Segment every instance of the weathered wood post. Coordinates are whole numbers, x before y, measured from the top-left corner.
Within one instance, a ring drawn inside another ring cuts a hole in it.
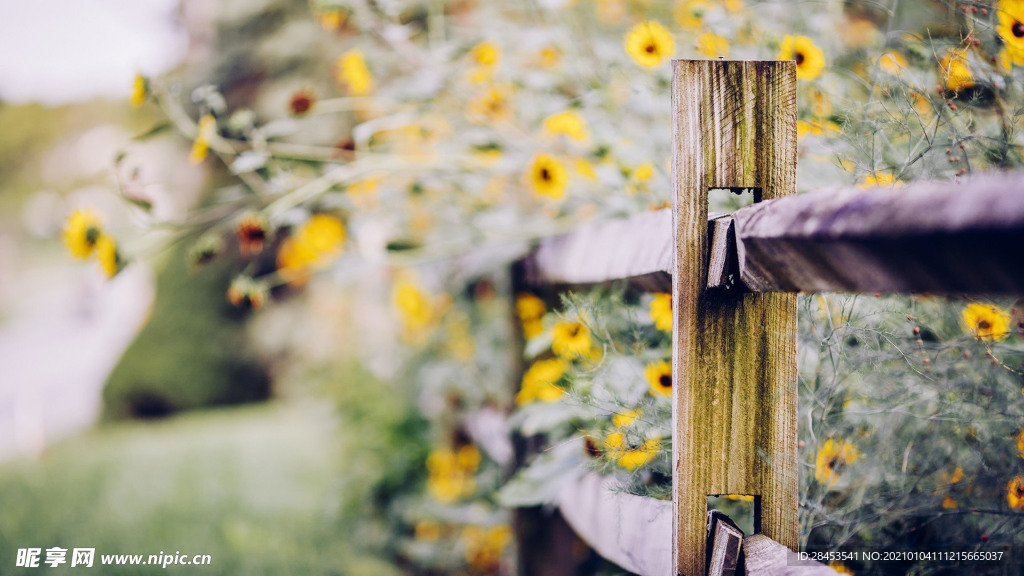
[[[675,573],[698,576],[705,572],[706,504],[707,495],[742,494],[755,496],[755,530],[793,549],[797,546],[798,528],[796,317],[796,294],[748,294],[736,289],[707,288],[709,250],[708,225],[708,190],[718,188],[759,188],[754,198],[768,200],[796,192],[796,69],[793,61],[703,61],[675,60],[672,68],[674,223],[677,250],[674,280],[674,441]]]

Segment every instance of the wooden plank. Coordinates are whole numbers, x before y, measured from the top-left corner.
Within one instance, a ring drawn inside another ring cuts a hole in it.
[[[562,515],[579,536],[602,556],[630,572],[644,576],[666,576],[672,573],[672,551],[669,536],[672,525],[672,506],[670,502],[626,494],[617,489],[617,480],[591,472],[567,484],[559,491],[557,502]]]
[[[586,224],[570,234],[545,239],[528,261],[526,280],[528,284],[589,284],[641,276],[654,273],[669,273],[673,268],[674,246],[672,240],[672,211],[665,209],[640,213],[628,218]]]
[[[706,572],[708,576],[734,576],[737,571],[741,552],[744,533],[724,514],[716,510],[711,510],[708,516],[708,567]]]
[[[708,262],[708,189],[724,187],[759,187],[765,201],[795,192],[796,144],[796,79],[794,62],[694,61],[673,61],[673,149],[674,223],[677,265],[674,276],[673,419],[675,573],[694,576],[705,572],[707,495],[716,494],[755,494],[755,529],[794,549],[797,545],[796,370],[796,303],[795,294],[755,294],[707,289],[707,267],[693,264]]]
[[[1024,173],[991,173],[961,182],[920,182],[893,189],[823,191],[783,198],[743,208],[733,215],[736,227],[737,253],[742,281],[754,291],[797,291],[994,293],[1019,293],[1024,291],[1024,201]]]
[[[795,552],[763,535],[754,535],[744,539],[743,546],[745,573],[750,576],[761,576],[765,575],[780,576],[834,576],[838,574],[834,569],[819,563],[807,560],[801,561]]]

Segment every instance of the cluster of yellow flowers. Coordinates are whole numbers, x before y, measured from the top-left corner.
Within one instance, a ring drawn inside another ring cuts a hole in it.
[[[445,449],[436,449],[429,454],[426,463],[429,474],[426,486],[429,494],[441,503],[452,503],[459,499],[472,496],[476,489],[476,481],[475,476],[481,461],[481,455],[478,449],[470,443],[455,450]]]
[[[110,278],[116,275],[122,267],[124,263],[118,249],[116,241],[104,231],[101,220],[94,211],[87,209],[74,210],[68,219],[63,232],[63,240],[68,250],[74,258],[85,260],[95,257],[105,275]]]
[[[615,431],[607,435],[604,440],[604,448],[610,458],[616,461],[618,465],[627,470],[632,471],[644,466],[652,461],[657,455],[661,447],[661,437],[646,438],[638,447],[632,448],[627,447],[626,439],[624,433],[620,431]]]
[[[466,526],[463,530],[462,537],[465,546],[464,557],[470,565],[483,573],[491,574],[497,572],[501,564],[502,557],[512,540],[512,530],[507,524],[502,524],[488,527],[473,525]]]

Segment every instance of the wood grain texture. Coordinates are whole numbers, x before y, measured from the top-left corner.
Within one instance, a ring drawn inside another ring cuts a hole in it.
[[[811,561],[801,561],[795,552],[763,535],[754,535],[744,539],[743,546],[745,573],[750,576],[834,576],[838,574],[834,569],[819,563]]]
[[[1024,173],[1001,173],[978,176],[962,182],[919,182],[893,189],[821,191],[775,200],[743,208],[733,215],[736,228],[738,262],[743,283],[754,291],[830,291],[863,292],[1022,293],[1024,285],[1024,215]]]
[[[674,226],[677,251],[673,298],[675,321],[673,362],[675,553],[675,573],[695,576],[705,571],[707,494],[755,494],[755,529],[784,544],[797,547],[796,372],[796,302],[794,294],[749,294],[707,289],[708,235],[708,189],[720,187],[760,187],[765,201],[795,192],[796,158],[796,79],[794,62],[693,61],[673,60],[673,146]]]

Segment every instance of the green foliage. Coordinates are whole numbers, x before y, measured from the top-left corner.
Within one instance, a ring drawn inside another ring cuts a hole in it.
[[[163,416],[175,412],[214,405],[231,404],[266,399],[270,393],[269,379],[262,364],[246,355],[244,314],[230,305],[225,298],[224,287],[236,273],[230,261],[213,262],[200,273],[193,273],[186,264],[185,248],[179,245],[171,249],[157,280],[157,293],[149,321],[128,349],[106,383],[103,396],[105,417],[112,418]]]

